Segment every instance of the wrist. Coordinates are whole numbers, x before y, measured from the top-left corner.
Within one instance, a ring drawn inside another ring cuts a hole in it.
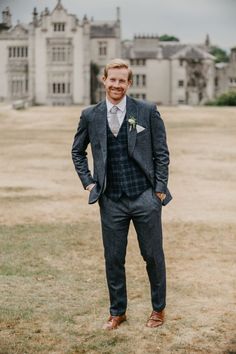
[[[89,184],[86,188],[87,191],[91,192],[92,188],[93,189],[95,185],[95,183],[91,183],[93,184]]]
[[[157,197],[162,201],[165,199],[166,195],[165,193],[161,192],[156,192]]]

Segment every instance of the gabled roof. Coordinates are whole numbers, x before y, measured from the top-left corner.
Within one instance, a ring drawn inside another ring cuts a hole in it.
[[[61,2],[61,0],[58,0],[57,4],[56,5],[51,14],[52,14],[56,11],[62,11],[66,13],[67,13],[67,11],[64,7]]]
[[[189,59],[196,60],[209,59],[213,60],[216,58],[203,49],[196,45],[188,45],[174,42],[170,43],[166,42],[160,42],[157,46],[153,48],[143,49],[137,49],[133,46],[128,46],[130,47],[124,49],[123,53],[126,58],[149,59]]]
[[[209,59],[213,60],[216,58],[210,54],[197,46],[187,45],[183,49],[179,51],[170,58],[175,59],[180,59],[182,58],[196,60]]]
[[[29,30],[29,25],[24,24],[20,23],[18,23],[18,24],[9,30],[9,34],[14,35],[27,35]]]
[[[162,49],[163,59],[169,59],[178,52],[182,50],[182,49],[186,47],[186,45],[184,44],[177,44],[176,42],[173,44],[172,44],[165,42],[160,42],[160,45]]]
[[[144,51],[139,50],[133,51],[133,57],[131,54],[131,58],[144,59],[156,59],[157,57],[157,53],[156,49],[155,51],[150,51],[142,50]]]

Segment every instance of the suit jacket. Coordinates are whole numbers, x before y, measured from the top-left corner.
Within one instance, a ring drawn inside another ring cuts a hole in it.
[[[162,204],[165,205],[172,199],[172,197],[167,187],[168,177],[169,153],[166,138],[166,134],[164,124],[155,105],[142,101],[136,100],[127,96],[126,112],[128,121],[130,117],[135,117],[136,123],[136,128],[127,125],[128,147],[129,156],[134,159],[148,179],[156,192],[162,192],[167,194]],[[104,100],[94,106],[90,106],[82,112],[78,128],[74,138],[72,149],[72,158],[77,172],[85,189],[91,182],[96,184],[90,193],[89,198],[89,203],[91,204],[96,202],[104,191],[106,187],[107,149],[107,112],[106,101]],[[86,149],[90,142],[93,158],[93,177],[89,169]]]

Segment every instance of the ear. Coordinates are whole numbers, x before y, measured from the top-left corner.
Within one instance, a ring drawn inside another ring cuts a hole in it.
[[[104,76],[102,76],[102,81],[105,86],[106,77]]]
[[[133,82],[131,81],[133,80],[129,80],[128,83],[128,88],[130,88],[131,87]]]

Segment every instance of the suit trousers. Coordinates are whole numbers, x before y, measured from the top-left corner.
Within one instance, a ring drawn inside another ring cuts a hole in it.
[[[110,299],[110,315],[115,316],[121,315],[126,312],[127,304],[126,278],[125,271],[125,262],[128,233],[131,219],[136,231],[141,254],[145,262],[150,284],[152,307],[154,311],[160,311],[165,308],[166,300],[166,280],[165,261],[162,240],[162,234],[161,213],[162,205],[160,200],[155,194],[152,188],[149,188],[135,199],[130,199],[124,195],[117,201],[112,200],[103,193],[99,200],[103,241],[107,281]]]

